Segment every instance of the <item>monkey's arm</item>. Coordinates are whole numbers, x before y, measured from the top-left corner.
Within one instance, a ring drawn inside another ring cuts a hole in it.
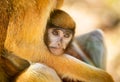
[[[62,78],[67,78],[73,80],[73,82],[79,81],[88,82],[114,82],[112,78],[109,74],[102,70],[86,64],[73,57],[66,54],[67,55],[60,56],[56,56],[52,55],[49,60],[49,58],[48,57],[46,62],[44,62],[44,63],[51,67],[54,68],[52,69],[46,66],[39,64],[34,64],[32,65],[25,71],[19,76],[18,77],[16,80],[16,82],[28,82],[26,81],[32,82],[36,81],[37,82],[43,81],[44,82],[61,82],[61,81],[57,75],[56,76],[56,71],[57,73],[60,77],[60,78],[64,79]],[[53,69],[54,69],[56,70],[54,71]]]
[[[65,55],[61,56],[57,57],[57,56],[54,58],[50,57],[52,58],[48,60],[47,64],[56,70],[57,72],[62,78],[67,77],[72,79],[81,81],[86,82],[113,82],[113,80],[111,76],[107,73],[104,71],[100,69],[98,69],[89,65],[86,64],[82,62],[71,56],[67,55]]]

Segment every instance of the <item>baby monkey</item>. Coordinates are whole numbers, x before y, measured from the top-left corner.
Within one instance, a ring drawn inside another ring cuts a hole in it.
[[[71,42],[73,38],[75,31],[75,23],[73,19],[72,19],[70,15],[65,12],[61,10],[57,10],[59,9],[55,10],[51,13],[50,18],[48,21],[45,34],[45,40],[44,38],[45,43],[47,46],[50,52],[55,55],[62,55],[66,50],[69,46],[69,45]]]

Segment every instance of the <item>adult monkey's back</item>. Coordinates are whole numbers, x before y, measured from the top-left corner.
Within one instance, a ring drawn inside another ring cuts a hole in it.
[[[7,15],[9,18],[7,22],[8,22],[7,30],[7,34],[4,45],[7,50],[11,51],[21,57],[31,61],[34,62],[38,62],[43,63],[56,70],[56,71],[61,78],[66,77],[76,80],[90,82],[113,82],[112,78],[105,72],[101,70],[91,67],[72,57],[67,55],[57,56],[54,55],[50,53],[45,45],[44,40],[44,34],[47,21],[47,20],[49,17],[51,11],[55,9],[57,3],[56,0],[8,0],[7,5],[9,2],[9,7],[6,8],[10,8],[8,12],[7,10],[6,13],[10,12],[9,13],[9,15]],[[50,80],[46,80],[50,78],[49,77],[50,73],[46,72],[46,70],[48,71],[50,70],[51,71],[51,69],[46,69],[48,68],[39,64],[34,64],[23,73],[18,77],[17,81],[20,82],[44,82],[58,82],[58,79]],[[57,0],[59,4],[60,2],[61,4],[61,0]],[[53,75],[51,72],[51,78],[52,76],[54,76],[55,72]],[[3,33],[2,35],[2,39],[4,37]],[[1,0],[1,2],[4,2],[4,0]],[[2,8],[0,11],[2,12]],[[56,76],[55,74],[56,78],[59,78]]]
[[[9,51],[13,51],[13,53],[16,53],[18,48],[16,47],[23,47],[23,50],[26,50],[24,46],[30,45],[29,44],[30,43],[27,41],[28,37],[25,41],[24,36],[25,36],[33,38],[30,36],[25,32],[26,34],[24,35],[24,33],[19,34],[19,32],[23,31],[29,29],[29,27],[28,27],[30,23],[29,21],[32,20],[31,22],[34,23],[34,24],[36,28],[37,22],[35,25],[35,19],[31,19],[38,17],[37,19],[44,20],[39,22],[39,25],[44,27],[44,26],[46,22],[50,12],[56,7],[62,6],[61,5],[63,0],[59,0],[58,2],[55,0],[47,0],[43,1],[35,0],[26,0],[28,1],[20,0],[0,0],[0,52],[5,48],[9,50]],[[47,80],[47,82],[51,81],[52,82],[56,82],[56,81],[60,82],[60,80],[55,71],[52,69],[46,66],[37,63],[32,65],[29,68],[16,79],[16,82],[39,82],[37,81],[42,82],[40,81],[46,82]],[[37,13],[34,15],[33,15],[36,11]],[[28,21],[26,17],[26,16],[28,16]],[[16,63],[18,66],[19,68],[19,64]],[[40,15],[42,17],[39,17],[39,13]],[[18,45],[19,41],[20,42],[19,46]],[[42,73],[45,73],[43,76]],[[3,78],[1,77],[0,77],[1,80]],[[24,41],[20,41],[20,39],[22,40]],[[30,53],[26,54],[29,55],[29,54]],[[34,45],[34,40],[33,43]],[[28,51],[30,48],[29,46],[29,48]],[[22,38],[23,36],[24,38]],[[15,47],[16,49],[14,49]],[[21,54],[20,52],[19,54]],[[25,58],[24,56],[23,58]],[[7,69],[9,69],[8,67]],[[39,70],[40,68],[40,72]],[[47,75],[47,79],[46,77]],[[47,12],[44,12],[45,11]],[[32,29],[32,26],[31,27]],[[27,29],[26,28],[27,26]],[[28,45],[27,43],[28,42]],[[37,73],[39,74],[36,74]],[[3,79],[4,81],[4,78]]]

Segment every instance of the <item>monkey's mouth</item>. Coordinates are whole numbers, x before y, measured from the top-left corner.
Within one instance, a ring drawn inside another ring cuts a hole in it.
[[[48,48],[55,49],[61,49],[58,47],[50,47]]]
[[[64,51],[62,48],[54,47],[49,47],[50,52],[54,54],[55,55],[62,55]]]

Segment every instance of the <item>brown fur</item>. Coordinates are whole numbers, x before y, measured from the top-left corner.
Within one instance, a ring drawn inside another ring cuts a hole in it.
[[[5,40],[5,44],[4,45],[7,50],[11,51],[21,57],[33,62],[38,62],[43,63],[54,69],[58,74],[61,78],[67,77],[72,79],[89,82],[113,82],[113,81],[110,75],[103,71],[99,69],[95,68],[83,63],[75,58],[72,57],[68,55],[56,56],[50,53],[45,45],[44,40],[44,34],[47,21],[49,17],[50,13],[53,9],[55,9],[56,4],[56,0],[8,0],[8,3],[10,3],[10,8],[12,9],[8,12],[10,12],[9,22],[7,28],[7,36]],[[29,70],[29,69],[24,72],[21,75],[17,80],[17,82],[38,82],[42,81],[40,80],[41,78],[43,82],[55,82],[51,80],[47,81],[46,80],[45,78],[41,77],[39,73],[41,73],[40,69],[35,69]],[[1,34],[0,37],[5,38],[4,33]],[[56,82],[60,82],[61,81],[57,81],[56,79]],[[3,12],[3,9],[0,10],[1,11]],[[33,72],[36,70],[36,73]],[[3,26],[0,28],[4,28]],[[23,75],[27,75],[26,77]],[[4,0],[1,1],[4,2]],[[59,0],[58,0],[58,4],[59,2]],[[22,77],[24,78],[19,78]]]
[[[14,77],[21,72],[30,65],[29,62],[16,56],[12,53],[7,51],[8,50],[3,49],[0,54],[0,82],[11,82],[11,80],[15,78],[12,77]]]
[[[54,25],[65,29],[70,29],[74,31],[75,29],[75,23],[71,16],[67,13],[64,11],[57,9],[55,10],[51,13],[49,22]],[[68,22],[68,20],[69,20],[69,21]]]

